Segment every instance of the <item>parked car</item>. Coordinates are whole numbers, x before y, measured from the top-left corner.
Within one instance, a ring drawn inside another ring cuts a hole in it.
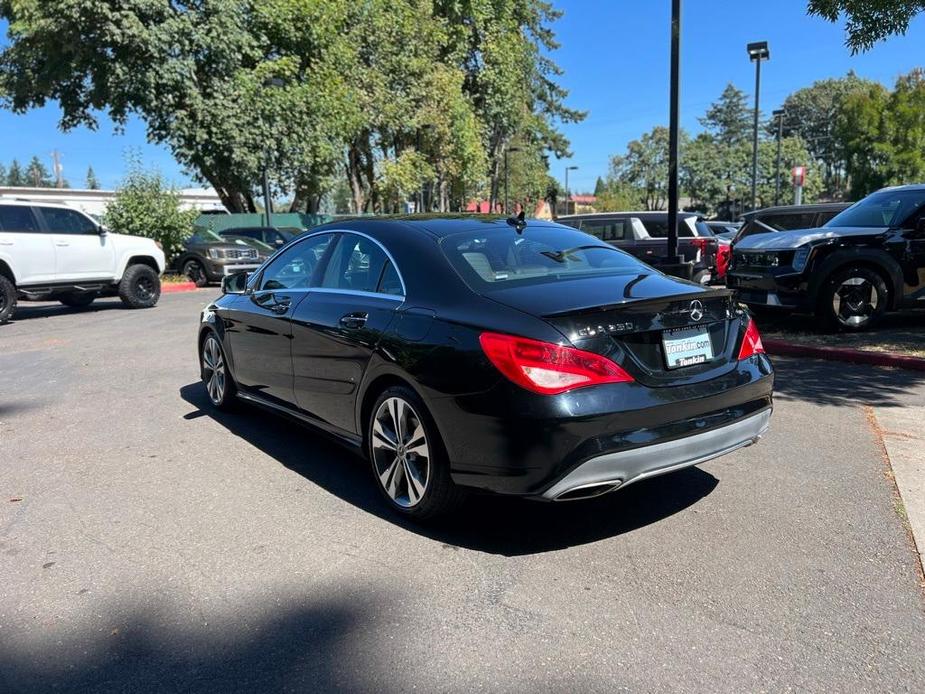
[[[741,223],[715,220],[709,220],[704,222],[717,238],[731,241],[738,232],[741,227]]]
[[[56,300],[67,306],[78,307],[88,306],[99,296],[118,295],[124,304],[132,308],[147,308],[156,305],[160,295],[160,278],[165,266],[164,253],[152,239],[113,233],[82,212],[63,204],[43,203],[5,199],[0,199],[0,323],[7,321],[13,314],[19,300]]]
[[[595,236],[647,262],[655,261],[667,254],[667,212],[619,212],[572,215],[560,217],[557,221]],[[693,281],[706,285],[716,278],[716,257],[720,244],[709,228],[698,214],[679,212],[678,217],[678,252],[688,261],[694,261]]]
[[[771,207],[746,213],[743,217],[744,221],[732,241],[734,245],[740,240],[755,234],[771,233],[775,232],[800,229],[817,228],[823,226],[838,214],[853,203],[847,202],[840,203],[827,203]]]
[[[290,228],[258,227],[236,227],[223,230],[216,232],[222,237],[241,237],[254,239],[268,245],[274,250],[284,245],[294,238],[297,234],[294,229]]]
[[[220,282],[223,277],[240,271],[256,269],[274,251],[271,247],[253,239],[235,236],[223,237],[209,230],[199,229],[184,243],[184,251],[174,259],[173,266],[198,286],[203,287],[212,282]]]
[[[367,453],[376,485],[396,512],[425,519],[453,508],[468,488],[556,501],[593,497],[650,477],[700,463],[756,441],[769,426],[773,373],[755,324],[726,289],[702,287],[663,274],[597,238],[559,224],[535,221],[514,224],[487,217],[415,217],[342,221],[322,226],[286,246],[254,273],[230,276],[223,283],[223,295],[203,310],[197,346],[205,389],[213,406],[226,409],[238,398],[292,415]]]
[[[839,213],[822,228],[790,231],[750,236],[736,243],[728,279],[728,286],[737,289],[741,300],[751,306],[814,312],[821,319],[837,329],[862,330],[873,326],[886,312],[904,307],[925,307],[925,185],[910,185],[882,189]]]

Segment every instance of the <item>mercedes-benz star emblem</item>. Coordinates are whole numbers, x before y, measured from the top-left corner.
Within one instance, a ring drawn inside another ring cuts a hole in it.
[[[702,319],[704,315],[704,311],[703,304],[698,300],[693,300],[690,305],[690,316],[693,321],[698,322]]]

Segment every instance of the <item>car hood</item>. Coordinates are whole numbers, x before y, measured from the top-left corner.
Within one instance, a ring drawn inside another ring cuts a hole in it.
[[[675,299],[726,294],[728,290],[711,288],[681,280],[653,271],[637,274],[611,275],[600,277],[581,277],[567,280],[502,289],[486,292],[485,297],[536,316],[546,316],[564,314],[591,309],[606,309],[656,299]]]
[[[887,231],[888,227],[824,227],[818,228],[759,234],[748,236],[735,244],[735,250],[781,250],[794,249],[807,243],[833,238],[837,238],[861,236],[877,236]]]

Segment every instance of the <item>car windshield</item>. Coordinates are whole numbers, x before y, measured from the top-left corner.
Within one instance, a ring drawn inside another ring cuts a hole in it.
[[[830,227],[887,227],[900,225],[916,211],[925,204],[925,188],[915,190],[885,190],[874,193],[833,217],[825,226]]]
[[[224,235],[222,240],[226,242],[231,242],[250,246],[255,248],[259,251],[267,253],[272,253],[274,249],[269,245],[259,240],[244,236],[230,235]]]
[[[486,234],[483,230],[455,234],[444,238],[441,244],[447,259],[471,288],[479,292],[518,286],[546,283],[586,276],[617,275],[649,273],[651,269],[630,255],[607,244],[603,244],[595,237],[561,226],[528,226],[520,236],[514,229],[500,233],[496,230]]]
[[[193,244],[200,244],[221,243],[225,242],[224,239],[214,232],[206,229],[199,229],[188,239],[188,243]]]

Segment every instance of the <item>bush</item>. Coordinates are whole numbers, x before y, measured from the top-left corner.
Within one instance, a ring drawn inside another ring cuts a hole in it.
[[[108,206],[103,218],[103,224],[115,232],[146,237],[160,242],[168,259],[182,250],[183,242],[193,233],[193,222],[199,215],[199,211],[194,209],[181,209],[180,195],[176,188],[169,186],[158,172],[146,171],[133,162],[125,179],[117,190],[115,198]]]

